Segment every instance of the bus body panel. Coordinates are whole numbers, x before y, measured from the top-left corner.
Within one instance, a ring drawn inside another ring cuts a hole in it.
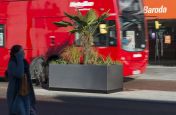
[[[6,70],[9,57],[9,53],[10,49],[14,44],[18,44],[22,45],[25,51],[25,58],[30,62],[35,58],[41,56],[47,60],[50,56],[54,55],[58,55],[60,51],[65,45],[74,43],[74,35],[69,34],[68,30],[72,29],[70,27],[66,28],[60,28],[56,27],[53,23],[54,22],[62,20],[68,20],[64,16],[64,12],[72,13],[72,14],[76,13],[76,8],[79,4],[79,9],[83,14],[93,7],[100,16],[104,12],[110,10],[110,17],[106,20],[115,20],[116,23],[117,45],[116,47],[96,47],[100,53],[106,57],[110,55],[113,60],[118,60],[124,64],[124,75],[132,75],[132,71],[140,69],[142,73],[145,69],[147,63],[145,50],[140,52],[130,52],[122,50],[121,47],[120,24],[118,11],[117,0],[108,1],[104,0],[44,0],[32,0],[21,1],[15,0],[11,1],[7,0],[0,0],[0,24],[5,25],[4,30],[5,30],[4,35],[4,46],[0,48],[0,76],[4,76],[4,71]],[[142,57],[135,58],[133,57],[135,54],[142,55]],[[126,65],[123,58],[130,64]]]

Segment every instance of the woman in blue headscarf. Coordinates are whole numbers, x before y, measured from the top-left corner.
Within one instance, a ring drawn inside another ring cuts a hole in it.
[[[29,65],[25,59],[24,58],[24,51],[22,47],[23,46],[18,45],[14,45],[11,49],[10,56],[10,58],[7,71],[8,75],[9,85],[8,83],[7,96],[7,100],[9,111],[9,115],[36,115],[35,107],[36,101],[34,92],[30,75],[29,70]],[[25,73],[27,76],[27,80],[29,88],[29,92],[27,95],[23,96],[19,95],[19,90],[21,86],[21,82],[22,76],[23,78]]]

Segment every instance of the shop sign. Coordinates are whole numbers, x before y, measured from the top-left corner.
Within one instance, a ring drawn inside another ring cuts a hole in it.
[[[168,10],[167,7],[166,8],[163,4],[161,7],[157,7],[155,8],[147,6],[144,6],[144,13],[151,14],[156,13],[160,13],[158,14],[163,13],[167,13]]]

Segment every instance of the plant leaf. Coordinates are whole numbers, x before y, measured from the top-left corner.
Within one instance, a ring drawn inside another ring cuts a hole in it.
[[[79,25],[86,26],[87,24],[87,23],[79,18],[79,16],[71,15],[65,12],[64,15],[65,13],[65,17],[66,16],[72,20],[73,20]]]
[[[101,22],[105,20],[105,19],[109,17],[109,12],[111,10],[108,10],[108,11],[103,13],[98,19],[98,22]]]
[[[77,14],[81,21],[84,21],[84,17],[80,11],[80,10],[77,9]]]
[[[53,23],[59,27],[64,27],[71,26],[73,25],[69,22],[63,21],[59,21],[61,22],[55,22]]]
[[[74,29],[68,32],[73,33],[75,33],[80,31],[78,29]]]
[[[95,10],[92,9],[88,11],[85,17],[85,21],[88,23],[95,21],[97,19],[97,15],[95,11]]]

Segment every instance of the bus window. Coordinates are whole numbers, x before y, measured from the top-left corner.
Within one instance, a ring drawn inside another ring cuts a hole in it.
[[[144,19],[143,7],[141,5],[141,0],[120,0],[120,4],[119,2],[121,15],[120,17],[121,27],[121,36],[122,48],[127,51],[140,51],[144,50],[146,46],[145,39]]]
[[[96,46],[116,46],[117,44],[116,29],[116,27],[115,20],[107,20],[103,23],[99,25],[101,26],[99,26],[94,34],[94,38],[93,45]],[[75,35],[75,44],[77,45],[81,45],[79,37],[79,35],[77,32]],[[104,27],[106,28],[103,28]]]
[[[4,45],[4,25],[0,24],[0,47],[3,47]]]

